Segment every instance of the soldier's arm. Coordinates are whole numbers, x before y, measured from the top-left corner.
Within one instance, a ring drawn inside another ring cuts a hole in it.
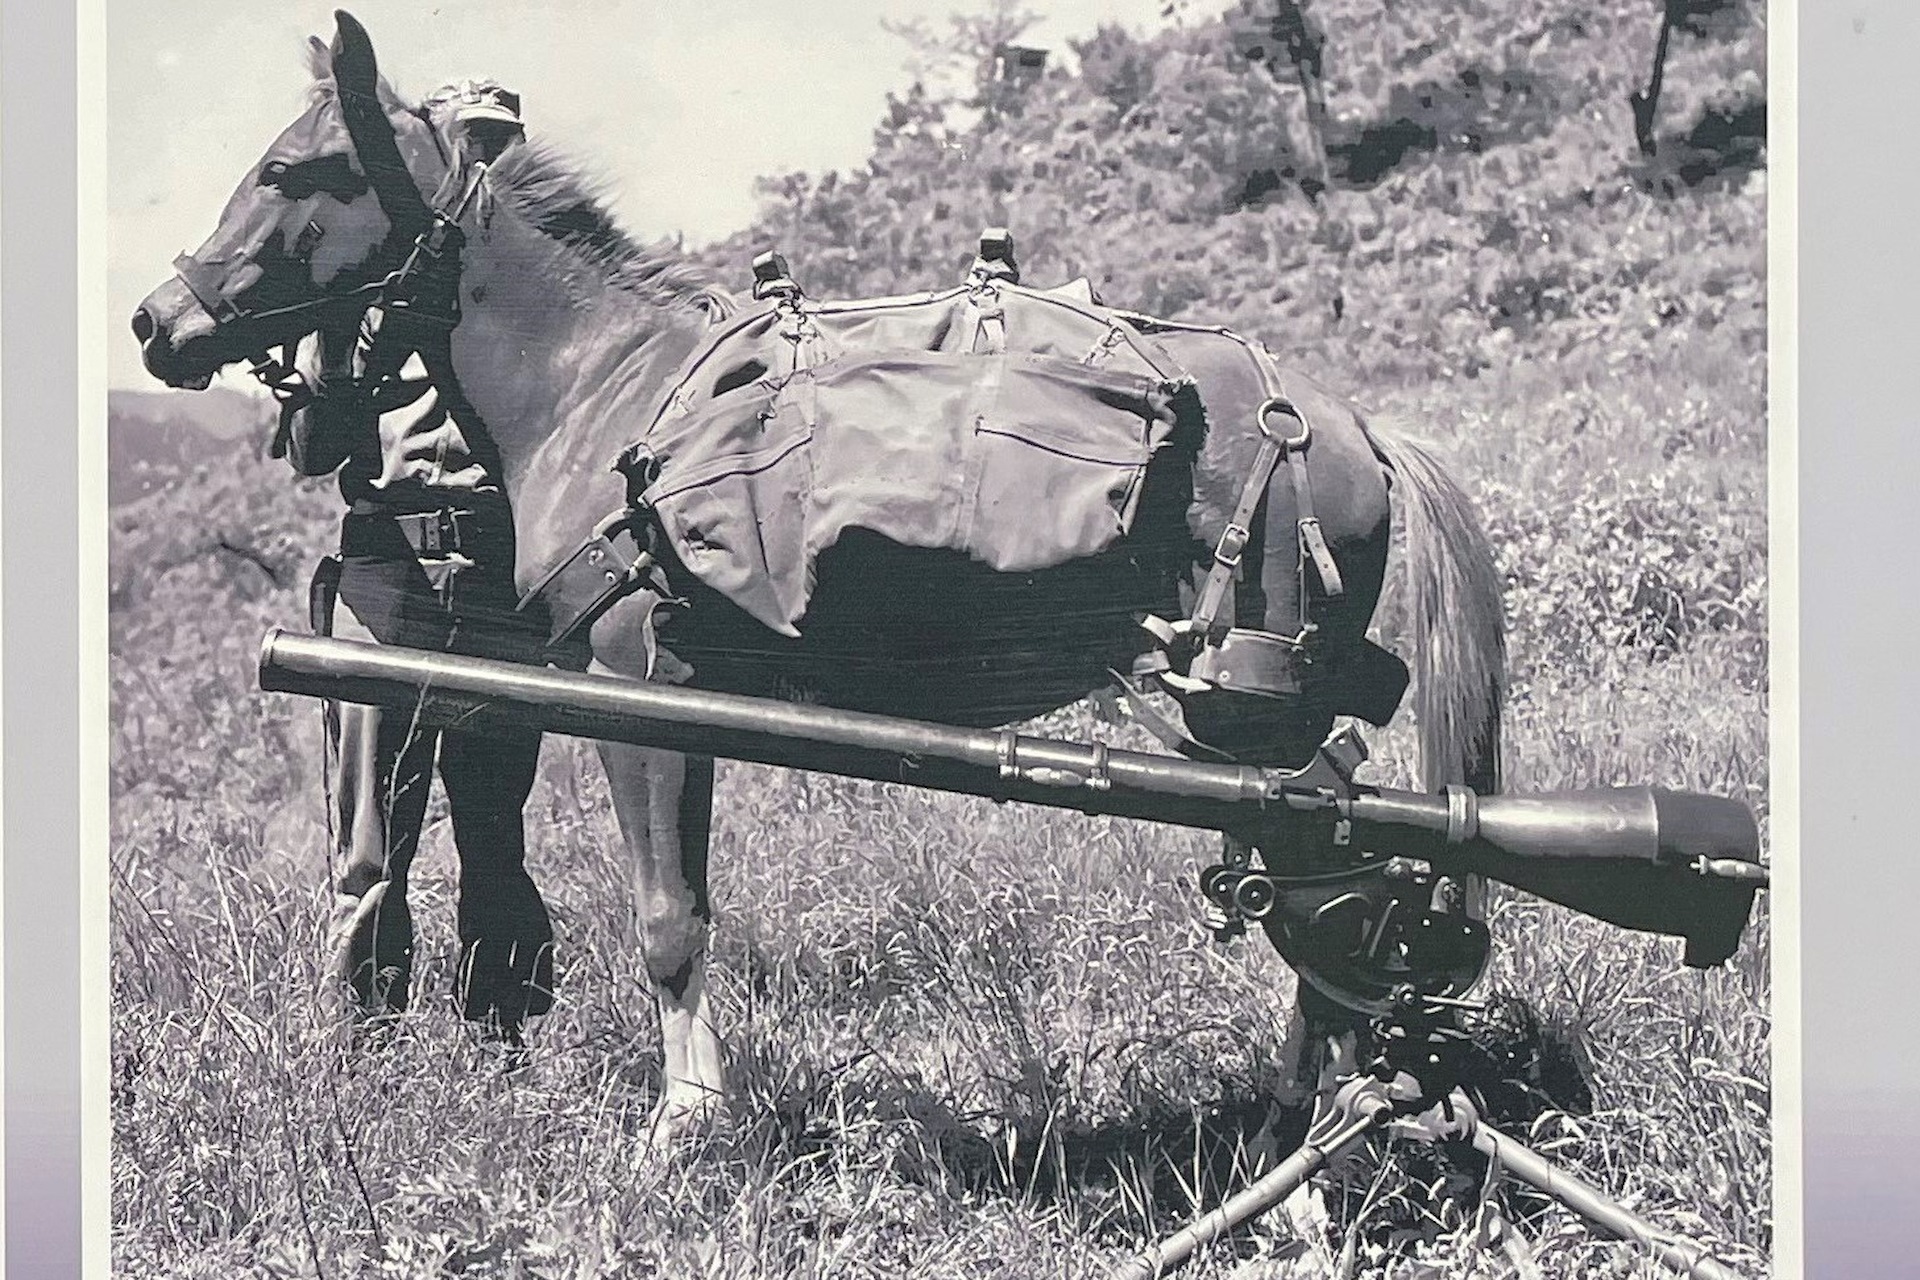
[[[374,410],[355,390],[351,374],[351,346],[343,353],[328,350],[331,345],[321,335],[311,335],[298,345],[292,375],[272,388],[281,405],[281,438],[285,441],[288,461],[300,475],[324,476],[339,468],[352,454],[356,445],[374,432]]]

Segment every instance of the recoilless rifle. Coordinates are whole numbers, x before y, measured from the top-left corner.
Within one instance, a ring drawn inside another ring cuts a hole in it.
[[[1510,1172],[1696,1280],[1733,1280],[1733,1273],[1696,1246],[1664,1235],[1480,1120],[1458,1079],[1465,991],[1485,968],[1487,930],[1446,893],[1459,877],[1482,875],[1621,927],[1683,938],[1687,965],[1710,968],[1734,955],[1767,874],[1752,811],[1734,799],[1640,786],[1533,795],[1480,795],[1458,786],[1434,796],[1355,782],[1365,749],[1350,729],[1335,733],[1304,768],[1293,770],[1192,760],[994,730],[983,730],[272,630],[264,641],[258,670],[262,689],[403,709],[425,726],[469,730],[511,726],[1218,831],[1227,835],[1228,859],[1203,873],[1201,888],[1222,922],[1258,921],[1280,953],[1325,995],[1372,1019],[1380,1056],[1336,1094],[1300,1149],[1264,1178],[1121,1272],[1131,1280],[1155,1277],[1280,1201],[1325,1165],[1396,1123],[1437,1114],[1443,1121],[1411,1129],[1437,1140],[1466,1141]]]

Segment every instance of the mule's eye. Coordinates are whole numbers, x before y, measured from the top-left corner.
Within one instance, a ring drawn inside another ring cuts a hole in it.
[[[356,198],[368,189],[366,178],[353,170],[350,158],[344,152],[293,162],[271,161],[261,166],[259,185],[271,187],[290,199],[301,200],[319,193],[325,193],[344,203]]]

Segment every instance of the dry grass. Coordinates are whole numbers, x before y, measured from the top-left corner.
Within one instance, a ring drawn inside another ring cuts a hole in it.
[[[452,852],[437,814],[416,877],[426,999],[387,1045],[355,1055],[319,1011],[319,927],[327,906],[314,708],[247,693],[250,637],[293,602],[280,593],[261,599],[198,690],[163,683],[151,654],[121,652],[118,724],[123,745],[114,855],[115,1258],[129,1275],[1093,1275],[1223,1193],[1276,1151],[1268,1123],[1293,980],[1263,942],[1217,945],[1203,937],[1191,884],[1213,848],[1203,835],[724,764],[714,858],[718,923],[713,985],[729,1031],[734,1113],[706,1147],[670,1167],[640,1161],[659,1045],[626,915],[618,845],[586,744],[554,739],[530,811],[537,875],[558,910],[564,997],[540,1028],[536,1066],[503,1079],[446,1007]],[[1499,908],[1493,988],[1523,994],[1591,1055],[1599,1110],[1536,1135],[1589,1178],[1652,1218],[1757,1264],[1770,1238],[1766,946],[1762,930],[1722,972],[1682,971],[1676,945],[1627,935],[1546,905],[1509,897]],[[1747,795],[1764,807],[1763,700],[1736,691],[1731,661],[1703,642],[1664,662],[1617,651],[1597,671],[1529,684],[1513,716],[1513,785],[1524,790],[1642,780]],[[1207,1259],[1198,1275],[1309,1275],[1312,1258],[1277,1220]],[[1623,1274],[1557,1210],[1535,1223],[1551,1275]],[[1426,1254],[1440,1276],[1466,1275],[1471,1251],[1449,1224]],[[1058,733],[1101,730],[1076,710],[1047,725]],[[1376,739],[1383,756],[1403,745],[1404,731]]]

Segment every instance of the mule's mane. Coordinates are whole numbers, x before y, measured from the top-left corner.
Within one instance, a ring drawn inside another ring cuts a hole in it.
[[[590,177],[552,145],[530,137],[506,150],[490,171],[492,191],[530,226],[569,250],[599,273],[607,285],[654,305],[703,308],[712,320],[731,315],[738,305],[734,297],[670,243],[642,244],[616,223],[606,206],[605,182]],[[309,88],[311,103],[336,97],[327,45],[315,38],[305,52],[314,78]],[[382,76],[378,89],[387,108],[428,118],[423,108],[405,103]]]
[[[570,250],[600,271],[608,285],[657,304],[699,306],[718,318],[734,309],[733,298],[677,248],[669,243],[643,244],[618,225],[606,207],[603,184],[589,177],[552,146],[540,140],[530,139],[508,148],[490,172],[494,194],[529,225]]]

